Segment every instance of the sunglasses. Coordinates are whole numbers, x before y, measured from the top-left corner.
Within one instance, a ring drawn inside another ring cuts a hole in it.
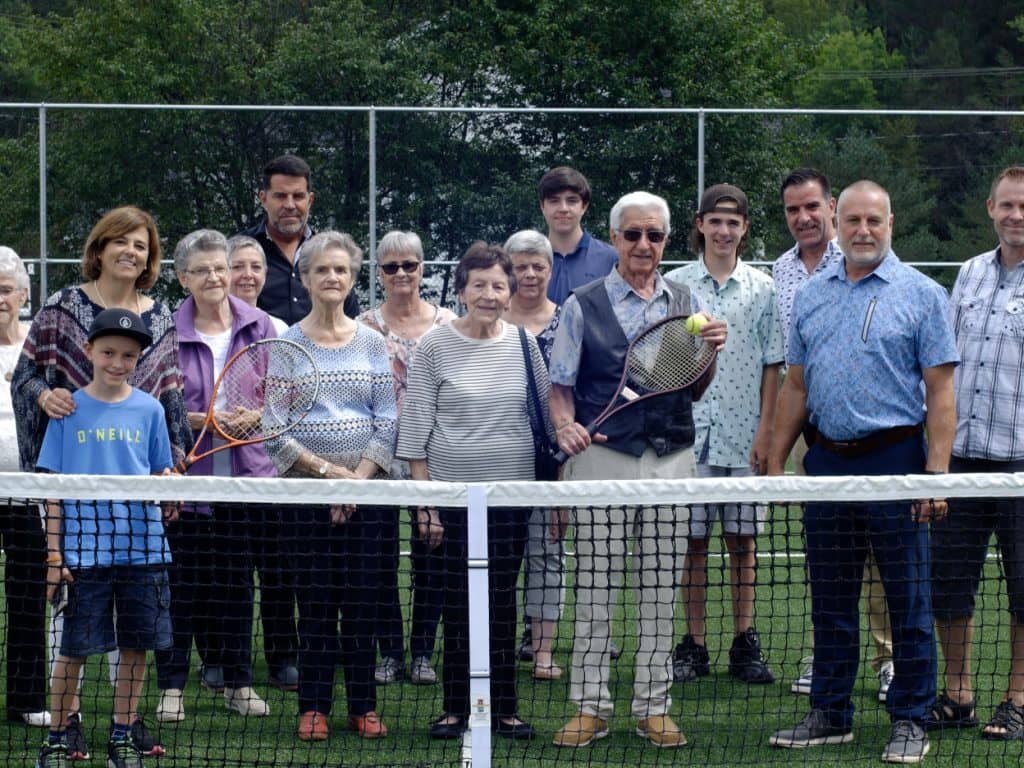
[[[420,261],[404,261],[400,262],[388,263],[379,265],[382,272],[388,276],[396,275],[400,269],[407,274],[413,274],[420,266]]]
[[[666,237],[666,232],[658,230],[626,229],[619,231],[624,239],[630,242],[638,242],[645,234],[649,243],[656,244],[663,242]]]

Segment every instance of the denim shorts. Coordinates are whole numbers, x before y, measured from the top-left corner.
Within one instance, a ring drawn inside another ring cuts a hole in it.
[[[72,570],[74,581],[68,584],[68,603],[64,610],[64,627],[60,653],[68,657],[84,657],[107,652],[115,649],[138,650],[169,649],[172,643],[171,624],[169,609],[170,597],[167,570],[161,566],[114,566]]]

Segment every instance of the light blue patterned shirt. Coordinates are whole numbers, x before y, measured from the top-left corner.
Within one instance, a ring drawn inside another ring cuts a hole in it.
[[[643,329],[667,316],[671,297],[668,287],[659,272],[655,274],[655,289],[650,299],[644,299],[623,279],[616,268],[604,279],[604,284],[616,318],[620,325],[627,340],[632,341]],[[584,327],[583,314],[575,295],[571,295],[562,307],[561,316],[550,355],[550,375],[551,383],[570,387],[575,385],[579,370]],[[692,313],[700,311],[702,306],[697,296],[691,296]]]
[[[954,376],[957,410],[957,426],[953,454],[962,458],[1008,461],[1024,459],[1024,264],[1007,271],[1002,265],[996,249],[972,258],[961,267],[952,294],[952,311],[957,347],[963,361]]]
[[[796,293],[786,364],[803,366],[810,419],[826,437],[835,440],[852,440],[883,429],[920,423],[924,420],[923,369],[959,362],[945,289],[901,261],[890,251],[873,273],[852,284],[847,277],[844,258],[811,280]]]
[[[707,457],[707,464],[720,467],[747,467],[761,415],[761,385],[764,366],[781,364],[784,358],[782,334],[778,316],[772,279],[764,272],[748,265],[738,258],[735,268],[723,285],[718,286],[701,258],[698,262],[686,265],[668,273],[665,277],[687,285],[711,316],[728,321],[729,343],[718,355],[716,375],[699,402],[694,404],[693,413],[696,432],[695,455]]]

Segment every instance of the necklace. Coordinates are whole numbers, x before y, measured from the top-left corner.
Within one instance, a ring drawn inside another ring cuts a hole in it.
[[[94,280],[93,285],[101,306],[105,309],[109,309],[108,304],[102,294],[99,287],[98,280]],[[141,317],[141,303],[138,290],[136,290],[134,294],[136,309],[136,314]]]

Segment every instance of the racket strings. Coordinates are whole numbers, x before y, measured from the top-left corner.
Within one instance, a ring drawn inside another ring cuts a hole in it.
[[[668,391],[689,386],[705,371],[715,355],[714,346],[691,334],[685,328],[685,318],[680,317],[655,326],[636,338],[630,348],[627,361],[628,379],[635,387],[648,392]]]

